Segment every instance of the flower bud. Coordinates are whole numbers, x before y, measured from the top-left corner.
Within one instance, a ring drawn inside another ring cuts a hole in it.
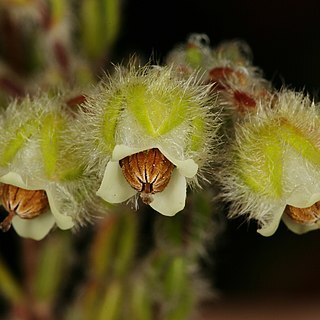
[[[213,83],[212,93],[219,93],[219,101],[225,112],[229,117],[237,119],[247,112],[255,109],[258,102],[261,98],[266,99],[271,98],[271,86],[262,76],[262,72],[252,64],[251,53],[250,47],[244,41],[225,41],[212,48],[209,47],[209,40],[206,35],[196,34],[192,34],[185,45],[181,45],[170,52],[167,58],[167,63],[173,66],[178,73],[182,76],[187,76],[197,70],[197,75],[203,83]]]

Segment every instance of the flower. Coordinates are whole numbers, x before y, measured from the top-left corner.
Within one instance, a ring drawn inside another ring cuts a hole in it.
[[[2,115],[1,121],[2,133],[0,140],[0,182],[9,185],[27,190],[43,190],[47,198],[48,208],[32,219],[24,219],[17,211],[12,220],[13,227],[20,236],[41,240],[56,224],[60,229],[70,229],[75,225],[86,220],[84,205],[90,193],[88,189],[90,185],[83,173],[83,169],[75,157],[75,153],[67,147],[67,140],[75,141],[73,134],[67,130],[75,120],[72,112],[67,110],[60,96],[54,98],[46,93],[32,99],[27,97],[19,102],[15,101],[9,105]],[[24,198],[22,201],[27,202]]]
[[[270,236],[275,232],[282,218],[289,229],[298,234],[319,228],[319,219],[320,215],[317,208],[317,203],[320,199],[320,117],[315,105],[308,98],[299,93],[287,90],[282,90],[267,105],[261,104],[256,113],[247,115],[243,122],[237,124],[235,140],[232,144],[231,150],[228,154],[231,158],[220,172],[220,178],[223,188],[223,197],[231,203],[230,216],[247,215],[249,219],[256,219],[260,226],[259,233],[265,236]]]
[[[75,130],[80,133],[79,137],[81,154],[86,155],[85,165],[92,176],[97,174],[102,182],[96,194],[111,203],[119,203],[125,201],[139,192],[143,201],[164,215],[173,215],[184,208],[186,193],[187,183],[197,184],[197,177],[203,173],[203,169],[210,166],[212,158],[218,124],[217,115],[214,111],[214,99],[209,97],[210,85],[202,85],[193,77],[182,79],[169,67],[149,66],[136,69],[129,65],[129,69],[119,68],[114,76],[103,81],[99,89],[99,93],[88,99],[86,107]],[[152,165],[167,182],[156,192],[144,192],[143,188],[147,186],[154,187],[155,183],[148,180],[147,174],[143,174],[142,180],[146,178],[141,187],[134,188],[128,181],[128,173],[133,180],[138,181],[139,170],[127,172],[128,165],[123,165],[126,157],[142,156],[145,166],[152,160],[150,150],[154,150],[162,160]],[[163,165],[171,168],[165,175]]]

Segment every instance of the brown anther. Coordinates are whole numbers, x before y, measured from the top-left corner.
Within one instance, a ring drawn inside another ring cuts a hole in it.
[[[46,211],[49,206],[48,199],[46,194],[44,190],[28,190],[17,187],[12,185],[6,184],[0,184],[0,197],[1,203],[8,213],[8,215],[0,224],[0,229],[3,231],[8,231],[11,225],[12,220],[15,215],[17,215],[21,218],[26,219],[30,219],[34,218],[38,216],[45,211]]]
[[[299,208],[288,205],[286,207],[284,213],[286,214],[292,219],[296,222],[304,224],[313,224],[317,222],[320,218],[320,201],[318,202],[317,202],[311,206],[306,208]]]
[[[153,194],[163,191],[169,182],[171,177],[172,172],[175,167],[158,149],[154,148],[131,155],[119,161],[124,177],[131,186],[133,188],[138,191],[143,202],[149,205],[153,200]]]

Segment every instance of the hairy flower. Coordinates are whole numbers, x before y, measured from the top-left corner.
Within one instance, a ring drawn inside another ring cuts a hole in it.
[[[73,152],[66,148],[66,140],[75,141],[73,133],[69,132],[69,128],[74,121],[74,117],[64,104],[60,96],[54,98],[45,94],[32,99],[28,97],[19,102],[13,102],[2,115],[1,122],[2,134],[0,138],[0,183],[16,187],[15,191],[2,193],[1,197],[4,206],[12,217],[12,224],[19,235],[36,239],[42,239],[55,224],[62,229],[70,229],[78,222],[85,220],[83,204],[88,194],[87,185],[83,174],[83,170]],[[42,190],[47,198],[49,207],[44,206],[39,215],[32,216],[32,208],[35,203],[37,195],[33,195],[27,190]],[[2,226],[5,231],[10,225],[9,217],[6,221],[6,227]],[[24,216],[24,211],[30,212]]]
[[[283,90],[273,98],[269,105],[261,105],[255,114],[248,114],[244,121],[236,127],[236,137],[230,154],[231,158],[221,172],[220,179],[224,189],[224,198],[231,202],[230,216],[246,214],[250,218],[256,219],[260,225],[259,233],[266,236],[273,235],[282,219],[289,229],[296,233],[302,233],[319,228],[319,215],[317,207],[317,203],[320,199],[320,118],[314,104],[306,97],[299,93]]]
[[[194,76],[182,81],[169,67],[148,66],[137,70],[133,66],[128,69],[118,68],[116,74],[102,82],[99,92],[89,99],[77,131],[82,133],[79,138],[82,142],[81,152],[87,155],[86,164],[89,171],[97,171],[102,181],[97,194],[108,202],[113,203],[123,202],[137,193],[141,194],[143,200],[159,212],[166,215],[173,215],[184,208],[187,182],[197,183],[197,174],[207,165],[211,162],[217,127],[217,117],[213,110],[213,103],[208,94],[211,86],[205,85],[200,85]],[[152,166],[160,175],[156,179],[151,170]],[[140,163],[135,166],[129,164],[138,159]],[[160,181],[161,188],[156,187]]]

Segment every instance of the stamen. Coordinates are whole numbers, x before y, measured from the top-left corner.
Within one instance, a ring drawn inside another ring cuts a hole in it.
[[[163,191],[169,182],[171,177],[172,172],[175,167],[157,148],[147,150],[137,153],[124,158],[119,161],[124,176],[131,187],[138,191],[143,202],[149,205],[153,200],[152,194],[154,194]]]
[[[292,219],[296,222],[304,224],[313,224],[317,222],[320,218],[320,201],[317,202],[311,206],[306,208],[299,208],[288,205],[286,207],[284,213],[286,214]]]
[[[7,184],[0,184],[0,198],[2,205],[6,210],[8,212],[8,216],[0,223],[0,229],[3,231],[7,231],[10,229],[12,220],[16,214],[23,219],[32,219],[38,216],[47,210],[49,206],[48,199],[46,194],[44,190],[28,190],[11,185]]]

